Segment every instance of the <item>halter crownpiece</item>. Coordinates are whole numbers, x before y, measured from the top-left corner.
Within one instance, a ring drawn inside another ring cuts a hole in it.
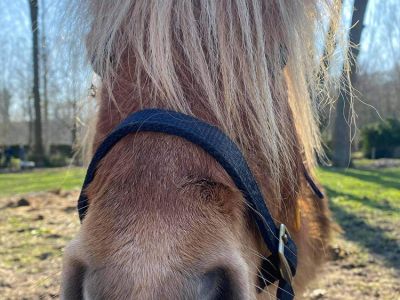
[[[271,254],[268,258],[263,259],[260,275],[261,280],[259,291],[267,285],[279,281],[279,286],[277,292],[277,299],[284,300],[294,299],[294,293],[292,287],[292,280],[296,273],[297,261],[297,249],[284,224],[276,225],[266,205],[260,189],[241,152],[234,142],[227,137],[223,132],[216,127],[191,116],[172,111],[157,109],[147,109],[135,113],[129,116],[117,126],[115,130],[105,139],[95,153],[89,165],[78,202],[78,211],[81,223],[87,212],[89,205],[85,190],[94,178],[96,170],[98,164],[115,144],[128,134],[140,132],[158,132],[178,136],[187,140],[201,148],[215,159],[225,170],[232,179],[237,187],[242,193],[248,204],[251,208],[250,213],[254,219],[261,235]],[[307,180],[315,192],[314,187],[320,193],[315,184],[310,182],[306,176]]]

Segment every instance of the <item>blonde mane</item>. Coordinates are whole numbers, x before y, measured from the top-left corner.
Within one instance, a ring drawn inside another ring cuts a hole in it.
[[[112,92],[118,70],[124,67],[123,62],[127,57],[135,61],[131,85],[134,92],[132,98],[141,108],[144,97],[151,107],[163,107],[194,115],[191,104],[193,94],[201,107],[207,108],[216,124],[240,145],[245,155],[251,156],[254,151],[261,157],[260,164],[266,168],[277,193],[281,190],[282,177],[289,181],[288,175],[293,174],[296,160],[295,151],[302,152],[309,168],[314,167],[315,155],[323,153],[318,128],[317,98],[329,99],[325,86],[330,84],[327,67],[320,63],[321,56],[316,49],[316,32],[323,32],[326,25],[325,19],[330,18],[332,32],[336,32],[340,11],[340,1],[334,0],[318,1],[314,0],[304,1],[282,0],[267,1],[255,0],[201,0],[185,1],[163,0],[129,1],[125,0],[86,2],[74,7],[90,29],[87,39],[87,51],[96,72],[101,75],[103,87],[109,92],[111,101],[115,101]],[[330,34],[325,44],[333,46],[337,38],[335,34]],[[283,109],[289,101],[290,111]],[[322,73],[324,77],[323,86],[319,77]],[[293,119],[295,128],[290,124],[289,119]],[[282,73],[283,64],[287,65]]]

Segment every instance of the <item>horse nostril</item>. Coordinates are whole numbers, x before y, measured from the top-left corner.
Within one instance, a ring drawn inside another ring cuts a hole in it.
[[[200,283],[198,287],[199,295],[199,299],[215,300],[224,299],[236,299],[233,284],[228,272],[222,268],[216,268],[204,274],[201,278]]]

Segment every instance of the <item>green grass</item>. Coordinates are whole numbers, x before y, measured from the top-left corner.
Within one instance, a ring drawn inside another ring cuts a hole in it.
[[[344,170],[336,169],[320,169],[318,173],[319,179],[324,186],[330,197],[332,205],[339,205],[348,211],[369,213],[373,211],[397,218],[400,218],[400,168],[390,168],[386,169],[368,170],[348,169]]]
[[[332,169],[320,169],[318,172],[318,179],[324,186],[334,205],[339,205],[343,207],[347,210],[360,212],[361,211],[375,210],[382,211],[394,217],[400,217],[400,168],[383,169],[373,170],[364,170],[350,169],[344,170]],[[83,182],[84,170],[81,168],[60,168],[56,169],[50,169],[38,170],[30,172],[0,174],[0,196],[7,196],[25,193],[58,189],[66,189],[79,188]]]
[[[318,172],[319,179],[323,184],[330,200],[330,207],[332,211],[334,220],[342,227],[344,238],[351,243],[357,245],[358,250],[357,254],[362,261],[369,254],[377,255],[390,268],[400,269],[400,233],[398,229],[400,222],[400,168],[389,168],[385,169],[364,170],[354,169],[320,169]]]
[[[334,205],[339,205],[350,211],[362,211],[377,210],[386,213],[395,217],[400,217],[400,168],[383,169],[373,170],[364,170],[350,169],[344,170],[331,168],[318,170],[318,179],[324,186]],[[49,169],[37,170],[30,172],[0,174],[0,196],[7,196],[17,194],[58,189],[66,189],[79,188],[83,182],[84,170],[81,168],[60,168],[56,169]]]
[[[318,170],[318,181],[322,183],[328,195],[333,218],[344,231],[340,234],[336,233],[333,242],[350,254],[340,261],[335,262],[337,265],[335,279],[343,280],[343,269],[354,268],[351,282],[357,291],[363,290],[367,295],[372,290],[386,289],[381,283],[386,283],[400,275],[400,168],[374,169],[344,169],[323,168]],[[59,268],[61,261],[60,257],[62,248],[78,229],[79,225],[75,213],[66,213],[65,208],[75,205],[75,198],[71,204],[71,199],[59,197],[60,203],[54,203],[36,211],[31,208],[6,208],[0,211],[0,244],[5,246],[0,248],[0,268],[17,270],[12,274],[18,274],[20,283],[26,279],[25,273],[34,274],[52,274],[53,270]],[[0,174],[0,196],[5,196],[40,191],[79,188],[83,180],[84,170],[80,168],[41,169],[26,173]],[[368,272],[373,277],[356,277],[357,272]],[[45,217],[35,222],[38,212]],[[374,281],[368,282],[369,278],[380,278],[378,282]],[[60,238],[49,238],[53,234],[59,234]],[[58,290],[58,283],[53,282]],[[46,280],[52,277],[45,275]],[[332,286],[331,281],[327,287]],[[50,284],[46,281],[42,284]]]
[[[84,175],[84,170],[81,168],[69,168],[46,169],[18,173],[8,173],[0,174],[0,196],[8,196],[25,193],[33,192],[46,191],[58,189],[62,189],[67,190],[81,187]]]

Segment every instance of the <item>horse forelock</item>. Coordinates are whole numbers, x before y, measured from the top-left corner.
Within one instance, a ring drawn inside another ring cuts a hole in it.
[[[142,108],[153,107],[167,108],[195,115],[220,127],[240,146],[247,159],[254,158],[270,176],[275,196],[279,200],[282,186],[297,186],[298,161],[303,159],[301,151],[307,160],[309,167],[313,167],[315,153],[321,152],[314,100],[314,96],[320,92],[321,81],[315,77],[318,60],[312,45],[315,40],[315,29],[323,25],[321,19],[329,14],[335,21],[337,10],[328,10],[332,1],[243,1],[117,1],[88,1],[85,9],[79,11],[86,12],[85,19],[90,29],[87,38],[88,56],[93,63],[95,69],[102,77],[103,93],[103,112],[97,134],[99,140],[126,115]],[[284,61],[288,65],[282,72]]]

